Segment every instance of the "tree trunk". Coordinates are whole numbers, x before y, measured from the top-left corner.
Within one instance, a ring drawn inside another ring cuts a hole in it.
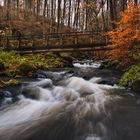
[[[70,27],[71,17],[71,0],[69,0],[69,7],[68,20],[68,27]]]
[[[40,12],[41,0],[37,0],[37,14],[36,12],[37,16],[37,22],[39,20]]]
[[[102,18],[103,26],[103,30],[106,30],[106,23],[104,13],[104,4],[105,4],[103,0],[101,1],[102,11]]]
[[[51,19],[50,28],[50,32],[52,32],[53,25],[54,15],[54,0],[51,0],[51,17],[50,21]]]
[[[79,10],[80,0],[76,0],[75,9],[74,23],[73,25],[77,28],[78,27],[79,17],[80,19],[79,14]]]
[[[61,0],[58,0],[58,4],[57,15],[57,32],[59,30],[60,24],[61,11]]]
[[[121,9],[123,12],[127,7],[127,0],[122,0],[121,5],[122,8]]]
[[[7,0],[4,0],[4,6],[7,7]]]
[[[11,0],[7,0],[7,20],[10,20],[11,16],[10,18],[11,6],[10,8],[11,4]]]
[[[117,20],[116,17],[117,13],[116,12],[116,0],[110,0],[110,16],[112,24],[112,27],[113,29],[117,27],[116,26],[113,22]]]
[[[86,18],[85,25],[85,30],[89,29],[88,28],[88,10],[89,12],[88,7],[89,2],[90,1],[86,0],[86,16],[85,14]]]
[[[45,19],[46,13],[47,1],[48,0],[44,0],[44,5],[43,12],[43,16]]]
[[[66,0],[64,0],[63,7],[63,12],[62,21],[63,26],[64,24],[65,17],[66,11]]]
[[[17,0],[16,6],[17,10],[17,16],[16,14],[18,20],[19,18],[19,0]]]
[[[134,0],[134,1],[136,4],[137,6],[138,4],[138,0]]]

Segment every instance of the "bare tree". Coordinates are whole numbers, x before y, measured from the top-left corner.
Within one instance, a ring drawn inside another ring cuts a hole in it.
[[[118,20],[117,19],[117,13],[116,9],[117,5],[116,4],[116,0],[110,0],[110,18],[112,22],[112,28],[116,28],[116,24],[115,26],[114,21]]]
[[[69,0],[69,4],[68,15],[68,27],[70,27],[71,19],[71,0]]]

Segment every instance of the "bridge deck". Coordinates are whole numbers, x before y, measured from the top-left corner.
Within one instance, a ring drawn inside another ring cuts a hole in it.
[[[63,48],[65,49],[59,48],[49,48],[43,49],[29,50],[16,50],[16,53],[26,54],[31,53],[35,53],[50,52],[75,52],[79,51],[77,52],[82,51],[100,51],[98,50],[102,51],[106,50],[110,50],[110,48],[108,48],[104,46],[105,47],[102,46],[100,47],[94,47],[96,48],[92,47],[80,48],[81,47],[77,48]]]
[[[76,32],[62,33],[58,33],[46,34],[38,36],[31,35],[25,36],[0,36],[0,45],[3,50],[9,51],[13,50],[17,52],[23,53],[36,52],[55,51],[84,51],[101,50],[105,50],[105,46],[107,45],[108,41],[107,36],[102,32],[97,32],[90,31],[86,32]]]

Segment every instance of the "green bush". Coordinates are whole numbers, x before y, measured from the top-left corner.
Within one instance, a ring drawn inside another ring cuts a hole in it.
[[[130,83],[133,88],[134,83],[138,80],[140,80],[140,65],[139,64],[137,65],[130,66],[132,67],[127,71],[125,72],[121,79],[119,84],[121,85],[119,86],[127,86],[128,82],[130,82]]]

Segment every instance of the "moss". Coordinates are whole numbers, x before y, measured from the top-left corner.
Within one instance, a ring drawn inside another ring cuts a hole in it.
[[[125,72],[121,79],[119,83],[121,87],[122,86],[128,86],[128,82],[132,88],[133,87],[135,82],[138,80],[140,80],[140,65],[139,64],[137,65],[130,66],[132,67],[127,71]]]
[[[21,61],[22,57],[18,55],[13,52],[0,51],[0,61],[3,62],[6,68],[16,64],[20,64],[18,63],[23,62]]]
[[[10,77],[15,77],[17,75],[24,75],[31,76],[37,69],[48,70],[49,68],[53,68],[62,67],[66,66],[67,62],[67,60],[66,60],[60,56],[56,54],[50,53],[52,52],[40,54],[33,54],[21,56],[17,54],[13,53],[15,52],[10,52],[0,51],[0,71],[4,70],[3,73]]]

